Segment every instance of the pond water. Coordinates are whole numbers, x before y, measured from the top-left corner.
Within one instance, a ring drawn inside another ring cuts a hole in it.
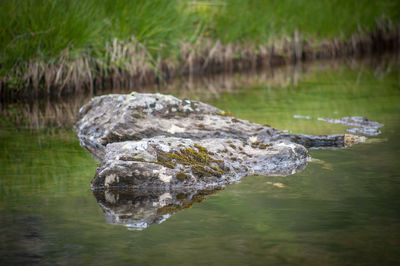
[[[124,226],[112,224],[106,218],[89,185],[97,165],[86,150],[80,147],[67,119],[60,129],[55,121],[65,116],[65,112],[58,112],[49,117],[39,111],[28,118],[41,127],[33,130],[27,122],[16,126],[12,118],[1,117],[0,143],[0,264],[89,265],[127,264],[144,265],[165,264],[188,265],[244,265],[288,264],[319,265],[367,264],[375,265],[400,263],[400,99],[400,71],[398,60],[367,61],[349,61],[312,64],[254,73],[215,77],[204,82],[182,81],[176,85],[157,87],[158,91],[203,100],[239,117],[296,133],[317,134],[345,133],[347,127],[318,121],[318,117],[364,116],[384,124],[381,135],[369,138],[367,142],[344,149],[310,150],[313,159],[304,171],[285,177],[250,176],[177,212],[158,224],[154,224],[143,230],[137,230]],[[24,107],[13,106],[12,113],[24,113]],[[310,116],[312,119],[294,119],[294,115]],[[65,106],[75,111],[79,104]]]

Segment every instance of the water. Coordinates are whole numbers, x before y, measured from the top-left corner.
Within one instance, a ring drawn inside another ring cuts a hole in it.
[[[190,265],[244,265],[288,264],[319,265],[368,264],[372,265],[399,264],[400,232],[400,82],[399,67],[391,61],[382,61],[372,67],[368,62],[352,62],[309,65],[271,72],[216,78],[213,82],[193,83],[191,89],[160,88],[179,96],[202,99],[242,118],[297,133],[318,134],[345,133],[346,127],[318,121],[317,117],[335,117],[361,115],[384,124],[381,135],[369,138],[369,142],[345,149],[311,150],[311,155],[315,160],[302,172],[286,177],[251,176],[217,193],[206,196],[204,200],[174,214],[160,224],[154,224],[141,231],[131,231],[125,226],[107,224],[103,211],[88,187],[97,165],[87,152],[80,147],[77,138],[68,127],[61,129],[44,124],[43,128],[34,130],[16,126],[4,117],[0,122],[0,264],[82,265],[135,264],[142,265],[167,264]],[[294,119],[294,115],[310,116],[312,119]]]

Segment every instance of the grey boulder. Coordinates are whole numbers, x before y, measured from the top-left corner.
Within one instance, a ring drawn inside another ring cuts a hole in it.
[[[87,149],[100,164],[92,181],[92,189],[151,188],[167,188],[190,187],[201,188],[234,182],[247,175],[288,175],[304,168],[309,160],[307,148],[336,147],[346,147],[365,140],[366,138],[348,134],[325,136],[298,135],[275,129],[266,125],[261,125],[234,117],[217,108],[201,102],[186,99],[182,100],[170,95],[137,93],[124,95],[108,95],[96,97],[81,108],[77,122],[74,127],[82,146]]]

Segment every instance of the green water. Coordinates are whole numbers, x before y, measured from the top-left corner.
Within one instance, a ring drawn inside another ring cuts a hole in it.
[[[353,115],[361,115],[385,124],[381,135],[370,138],[369,142],[345,149],[311,150],[311,156],[316,159],[302,172],[286,177],[248,177],[207,198],[202,202],[176,213],[162,223],[153,225],[142,231],[129,231],[126,227],[107,224],[103,213],[88,186],[97,165],[89,154],[81,148],[75,135],[68,129],[47,128],[33,131],[13,125],[2,118],[0,133],[0,264],[81,265],[152,265],[156,264],[195,265],[267,265],[272,264],[301,265],[394,265],[400,263],[400,115],[400,82],[399,67],[385,62],[375,67],[362,64],[337,64],[330,66],[313,65],[297,74],[298,78],[277,78],[261,79],[257,77],[241,82],[242,75],[235,75],[231,78],[238,81],[234,89],[219,93],[217,97],[199,94],[192,95],[233,113],[238,117],[298,133],[319,134],[344,133],[347,127],[316,121],[316,117],[339,117]],[[309,115],[312,119],[294,119],[292,115]],[[176,90],[174,94],[183,96],[183,92]],[[281,188],[273,183],[283,183]]]

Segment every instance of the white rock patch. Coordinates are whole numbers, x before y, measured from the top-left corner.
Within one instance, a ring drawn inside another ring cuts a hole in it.
[[[166,169],[164,168],[162,168],[159,173],[159,179],[164,182],[167,183],[169,183],[171,181],[172,177],[172,176],[167,174],[166,171]]]
[[[117,175],[113,174],[110,175],[105,178],[104,186],[108,188],[110,185],[111,184],[115,182],[119,183],[117,182],[119,182],[119,177]]]

